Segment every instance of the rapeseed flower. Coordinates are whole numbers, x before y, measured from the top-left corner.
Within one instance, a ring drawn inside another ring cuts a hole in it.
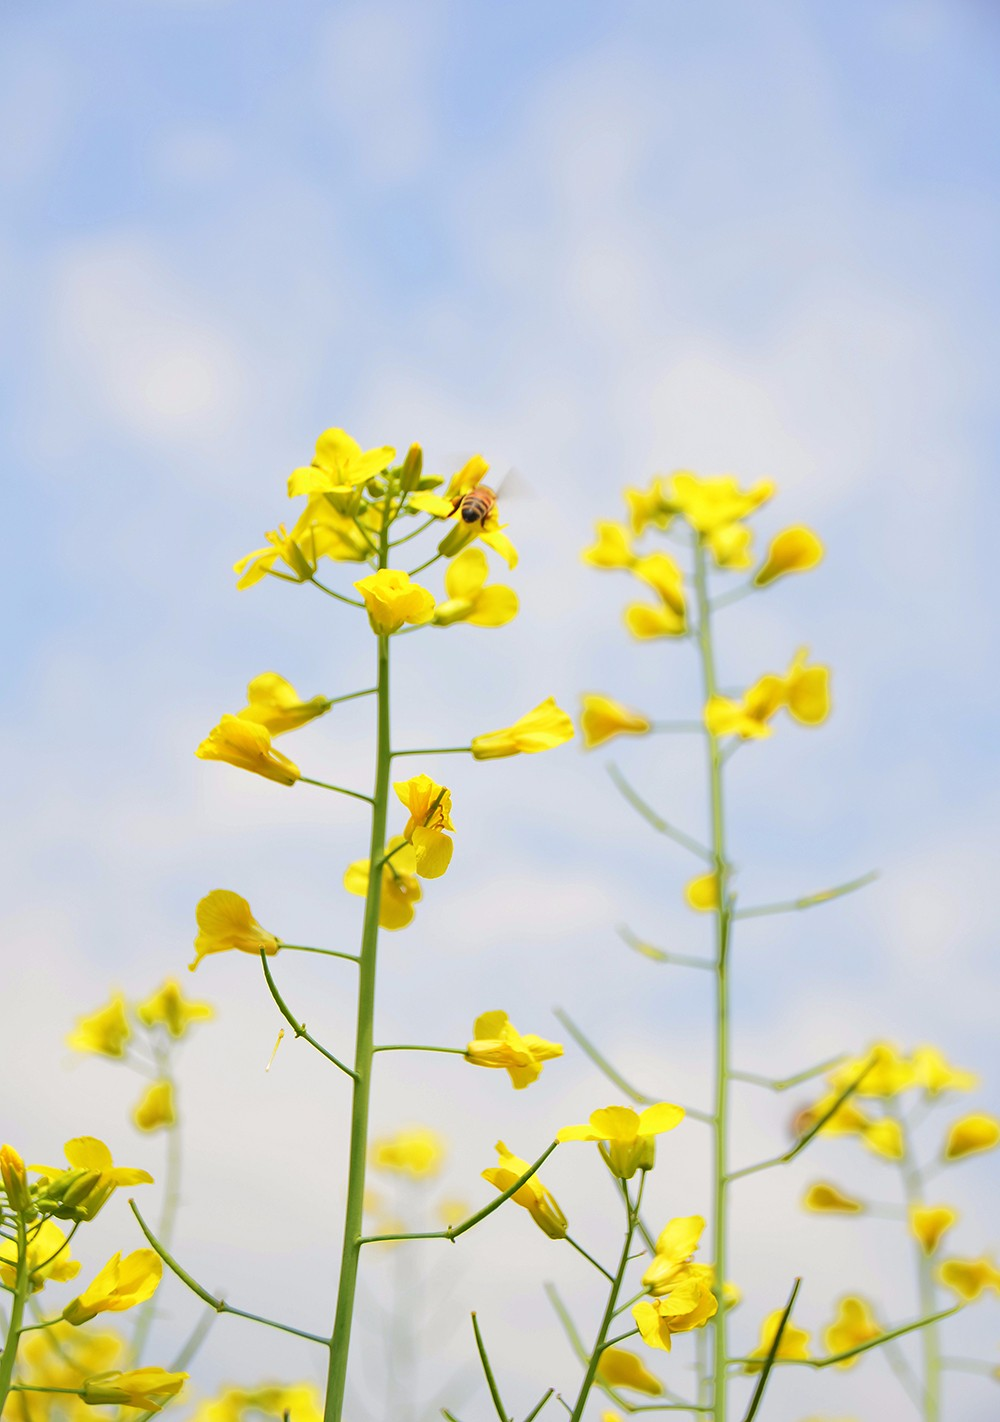
[[[672,1334],[691,1331],[702,1326],[718,1311],[718,1300],[712,1291],[710,1278],[707,1283],[702,1277],[694,1276],[680,1281],[664,1296],[642,1301],[633,1307],[632,1314],[643,1340],[648,1346],[670,1352]]]
[[[606,1385],[617,1388],[625,1387],[650,1396],[660,1396],[664,1390],[662,1382],[648,1371],[638,1356],[624,1349],[609,1346],[602,1352],[597,1371],[598,1378]]]
[[[275,563],[280,559],[290,571],[278,576],[291,577],[300,582],[307,581],[315,571],[315,562],[308,559],[296,539],[295,529],[290,535],[285,525],[281,524],[277,529],[265,533],[266,545],[243,556],[233,566],[233,571],[238,575],[237,590],[243,590],[256,584],[273,571]]]
[[[638,640],[649,640],[665,637],[674,637],[684,635],[686,628],[685,617],[666,604],[652,607],[643,603],[635,603],[626,608],[624,616],[627,629]]]
[[[434,625],[445,626],[461,621],[484,627],[497,627],[507,624],[517,615],[518,599],[513,589],[497,584],[486,586],[488,571],[488,560],[480,549],[468,546],[448,563],[444,578],[447,600],[436,605],[433,616]]]
[[[810,1334],[794,1325],[789,1318],[783,1331],[776,1354],[777,1359],[789,1361],[803,1361],[809,1358],[808,1346]],[[761,1370],[763,1360],[768,1356],[784,1313],[784,1309],[778,1309],[768,1315],[762,1323],[758,1348],[749,1357],[762,1360],[758,1363],[747,1363],[743,1369],[748,1373],[755,1373]]]
[[[162,1276],[162,1261],[152,1249],[141,1249],[130,1254],[123,1260],[120,1252],[113,1256],[79,1297],[74,1299],[64,1308],[62,1316],[70,1325],[79,1326],[101,1313],[123,1311],[149,1299],[157,1289]]]
[[[539,1179],[536,1173],[509,1198],[526,1209],[539,1227],[549,1237],[555,1239],[565,1238],[567,1231],[567,1220],[555,1199]],[[510,1188],[529,1168],[529,1162],[512,1154],[502,1141],[498,1141],[495,1146],[498,1156],[498,1165],[481,1172],[482,1178],[496,1187],[501,1193]]]
[[[185,1372],[171,1372],[155,1365],[123,1372],[114,1371],[87,1378],[83,1384],[80,1395],[86,1405],[112,1405],[127,1406],[157,1412],[180,1392],[189,1375]]]
[[[684,1119],[684,1109],[671,1103],[657,1103],[638,1113],[627,1107],[612,1106],[592,1112],[587,1124],[564,1127],[556,1135],[559,1142],[578,1141],[597,1142],[610,1169],[619,1179],[630,1179],[638,1169],[651,1170],[655,1163],[655,1137],[675,1128]]]
[[[969,1155],[983,1152],[995,1148],[1000,1140],[1000,1122],[994,1117],[982,1114],[972,1114],[957,1120],[950,1128],[944,1148],[944,1158],[949,1161],[961,1159]]]
[[[0,1174],[9,1207],[15,1212],[23,1216],[32,1216],[35,1208],[27,1178],[25,1163],[19,1153],[7,1143],[0,1146]]]
[[[116,993],[108,1004],[94,1013],[78,1020],[77,1027],[67,1040],[69,1046],[78,1051],[120,1058],[125,1055],[125,1046],[131,1036],[131,1029],[126,1012],[124,995]]]
[[[333,704],[330,699],[317,695],[304,702],[289,681],[274,672],[265,672],[254,678],[247,687],[248,705],[238,713],[238,718],[265,727],[272,737],[291,731],[328,712]]]
[[[389,840],[386,847],[382,871],[379,916],[379,925],[386,930],[398,930],[409,924],[414,916],[415,905],[423,895],[417,876],[415,848],[400,835]],[[367,896],[370,873],[370,859],[352,863],[345,872],[343,883],[347,892],[363,897]]]
[[[704,1217],[690,1216],[671,1220],[657,1239],[653,1261],[642,1277],[643,1286],[653,1295],[663,1294],[690,1275],[691,1258],[697,1250],[705,1224]],[[712,1272],[710,1266],[698,1266],[706,1271],[710,1284]]]
[[[821,561],[824,551],[822,542],[812,531],[805,527],[795,526],[779,532],[771,542],[764,562],[754,577],[754,585],[763,587],[788,574],[810,570]]]
[[[620,734],[645,734],[651,730],[651,722],[642,714],[632,711],[617,701],[599,694],[585,694],[582,699],[581,727],[585,749],[591,749]]]
[[[80,1272],[81,1262],[72,1258],[66,1235],[52,1219],[44,1219],[32,1232],[27,1246],[26,1257],[31,1292],[39,1292],[47,1281],[64,1282],[73,1278]],[[15,1288],[19,1255],[16,1241],[0,1239],[0,1280],[10,1289]]]
[[[633,550],[628,531],[621,524],[606,520],[596,523],[597,543],[582,554],[583,561],[592,566],[607,570],[627,570],[632,568],[636,561],[637,557]]]
[[[172,1084],[167,1079],[150,1084],[133,1110],[132,1119],[137,1128],[145,1132],[150,1132],[169,1127],[175,1124],[176,1117]]]
[[[495,1010],[481,1014],[474,1023],[473,1040],[468,1044],[465,1055],[467,1061],[477,1066],[507,1070],[515,1090],[524,1089],[539,1078],[545,1061],[563,1056],[563,1046],[532,1034],[522,1035],[514,1028],[505,1011]]]
[[[214,1009],[210,1004],[185,998],[177,980],[171,978],[166,980],[156,992],[136,1006],[136,1016],[147,1026],[163,1025],[172,1038],[178,1039],[184,1036],[192,1022],[210,1020],[214,1017]]]
[[[924,1254],[929,1256],[934,1253],[942,1237],[958,1220],[958,1213],[949,1206],[912,1206],[907,1214],[911,1231],[920,1244]]]
[[[426,775],[422,774],[403,782],[396,782],[393,787],[399,799],[411,814],[403,832],[403,838],[413,846],[416,873],[422,878],[437,878],[445,873],[450,863],[453,850],[453,842],[446,831],[455,830],[451,820],[451,793],[447,788],[439,785]]]
[[[938,1271],[939,1280],[966,1301],[976,1300],[987,1288],[1000,1296],[1000,1272],[992,1260],[985,1256],[977,1259],[962,1259],[954,1258],[943,1262]]]
[[[364,452],[357,442],[342,429],[332,427],[321,434],[317,441],[314,458],[309,466],[296,468],[288,478],[288,493],[290,497],[323,493],[348,494],[385,470],[395,457],[395,448],[379,447]]]
[[[850,1296],[840,1300],[836,1318],[824,1331],[824,1343],[830,1355],[845,1352],[880,1336],[885,1331],[876,1321],[870,1307],[864,1299]],[[856,1356],[841,1360],[834,1366],[843,1369],[852,1367],[858,1360]]]
[[[705,707],[705,723],[708,730],[715,736],[735,734],[744,739],[759,739],[771,734],[770,720],[783,708],[801,724],[814,726],[826,720],[830,712],[829,669],[820,665],[806,665],[807,651],[800,648],[784,676],[768,673],[746,692],[741,703],[720,695],[711,696]]]
[[[936,1047],[925,1045],[915,1049],[911,1056],[915,1084],[923,1088],[927,1095],[935,1098],[946,1091],[972,1091],[979,1085],[979,1079],[976,1074],[959,1068],[953,1067]]]
[[[398,631],[404,624],[421,625],[432,619],[435,604],[431,593],[411,580],[403,570],[383,568],[353,584],[364,600],[372,630],[379,635],[390,635]]]
[[[198,902],[196,909],[196,919],[199,931],[194,941],[195,959],[188,966],[192,972],[206,956],[223,951],[237,950],[258,956],[261,951],[273,956],[281,947],[281,940],[261,926],[254,917],[247,899],[232,891],[216,888]]]
[[[291,760],[272,748],[272,736],[265,726],[224,713],[219,723],[200,744],[195,751],[197,758],[221,761],[262,776],[277,783],[291,787],[300,777],[301,771]]]
[[[439,1173],[445,1157],[445,1143],[440,1135],[426,1127],[418,1126],[400,1130],[391,1136],[378,1138],[373,1142],[370,1155],[371,1164],[374,1168],[402,1174],[414,1179],[431,1178]]]
[[[86,1378],[109,1368],[117,1361],[124,1347],[124,1341],[117,1333],[90,1329],[79,1331],[61,1320],[45,1329],[22,1334],[18,1349],[18,1381],[31,1386],[67,1389],[67,1393],[57,1399],[58,1407],[47,1405],[41,1414],[46,1418],[58,1416],[64,1422],[85,1422],[93,1416],[78,1396],[69,1394],[80,1387]],[[9,1411],[12,1422],[39,1422],[38,1395],[31,1393],[10,1392],[4,1419]]]
[[[554,698],[549,697],[511,726],[474,737],[471,744],[471,751],[474,758],[479,760],[505,757],[522,753],[534,753],[556,747],[572,739],[575,733],[572,719],[556,705]]]
[[[816,1182],[808,1188],[802,1203],[806,1209],[817,1212],[847,1213],[852,1214],[863,1212],[865,1208],[862,1202],[842,1192],[837,1186],[827,1182]]]
[[[912,1063],[899,1053],[892,1043],[882,1041],[874,1043],[865,1054],[841,1063],[826,1076],[834,1092],[840,1093],[861,1077],[856,1093],[857,1097],[880,1098],[892,1098],[907,1090],[915,1083],[915,1073]]]
[[[191,1422],[241,1422],[249,1414],[262,1414],[267,1417],[278,1419],[288,1416],[294,1422],[322,1422],[323,1411],[320,1396],[312,1384],[297,1384],[289,1385],[265,1383],[251,1389],[227,1388],[216,1398],[201,1404],[192,1416]]]
[[[153,1182],[153,1177],[145,1170],[133,1167],[115,1167],[111,1153],[106,1144],[94,1137],[82,1136],[68,1140],[63,1148],[69,1168],[34,1165],[28,1168],[39,1173],[45,1183],[39,1194],[40,1200],[51,1195],[54,1199],[73,1200],[72,1209],[65,1217],[81,1220],[92,1220],[117,1188]],[[64,1185],[69,1193],[64,1195]]]
[[[685,889],[685,898],[690,908],[700,912],[708,912],[715,911],[718,907],[720,902],[719,885],[719,876],[717,872],[712,872],[689,881]]]

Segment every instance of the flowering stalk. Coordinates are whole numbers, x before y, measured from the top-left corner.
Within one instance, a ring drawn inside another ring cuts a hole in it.
[[[732,903],[728,892],[723,793],[723,766],[718,737],[711,728],[706,730],[711,811],[711,843],[717,887],[715,922],[716,1039],[715,1044],[715,1103],[713,1117],[713,1250],[715,1265],[714,1287],[719,1306],[713,1322],[714,1360],[713,1422],[725,1422],[727,1402],[727,1311],[723,1297],[728,1252],[727,1207],[728,1170],[727,1143],[730,1033],[728,959],[732,919]],[[717,693],[705,546],[699,536],[695,548],[694,578],[698,613],[698,644],[706,705]]]
[[[374,1041],[373,1030],[382,874],[380,866],[384,855],[391,758],[389,637],[377,636],[377,742],[369,857],[370,871],[365,904],[360,960],[347,1199],[335,1320],[330,1340],[330,1361],[324,1410],[324,1422],[339,1422],[343,1405],[355,1294],[363,1231],[363,1208]],[[392,484],[388,479],[378,548],[378,569],[389,567],[389,507]]]
[[[16,1276],[11,1308],[10,1320],[0,1360],[0,1416],[2,1416],[11,1385],[18,1347],[22,1330],[25,1305],[30,1289],[27,1232],[23,1217],[19,1213],[16,1218],[17,1256]]]
[[[617,1312],[618,1298],[629,1262],[631,1245],[638,1223],[638,1218],[646,1172],[642,1170],[634,1206],[630,1198],[627,1184],[622,1180],[622,1195],[626,1212],[626,1228],[623,1246],[616,1272],[612,1280],[605,1309],[590,1357],[581,1389],[571,1416],[571,1422],[580,1422],[601,1363],[602,1356],[609,1345],[608,1335]],[[625,1337],[637,1332],[633,1327]]]
[[[940,1343],[937,1323],[929,1323],[921,1332],[923,1359],[923,1408],[924,1422],[941,1422]],[[912,1141],[904,1121],[900,1120],[903,1146],[903,1153],[899,1163],[908,1207],[911,1211],[924,1205],[925,1197],[923,1177],[915,1157]],[[916,1256],[920,1315],[930,1317],[936,1310],[936,1296],[932,1259],[915,1236],[914,1241]]]

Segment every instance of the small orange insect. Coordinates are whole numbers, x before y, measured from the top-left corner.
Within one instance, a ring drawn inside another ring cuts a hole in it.
[[[453,512],[458,512],[465,523],[470,524],[477,522],[484,523],[497,506],[497,494],[486,485],[478,485],[453,501]]]

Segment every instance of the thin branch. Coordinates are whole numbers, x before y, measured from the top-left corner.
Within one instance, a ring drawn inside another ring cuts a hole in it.
[[[395,750],[391,752],[391,758],[397,758],[405,756],[465,753],[471,753],[471,744],[462,746],[422,748]]]
[[[713,852],[701,843],[666,821],[638,794],[613,763],[608,763],[608,772],[616,787],[630,805],[658,832],[663,834],[709,864],[714,866],[715,860]]]
[[[796,1278],[790,1295],[777,1327],[743,1422],[752,1422],[758,1410],[777,1356],[783,1334],[788,1323],[801,1283],[801,1278]]]
[[[260,958],[267,985],[272,997],[284,1018],[292,1028],[296,1037],[301,1037],[306,1041],[325,1058],[347,1075],[357,1082],[357,1073],[331,1053],[306,1031],[305,1025],[296,1021],[283,999],[275,983],[267,961],[266,951],[261,949]]]
[[[655,947],[641,940],[626,925],[619,925],[617,929],[618,934],[629,947],[642,956],[654,961],[703,970],[715,971],[715,964],[710,960],[690,955],[675,954]]]
[[[465,1048],[409,1044],[392,1044],[388,1045],[379,1045],[372,1048],[373,1053],[400,1051],[416,1051],[434,1053],[456,1054],[464,1057],[467,1053]]]
[[[403,1233],[369,1236],[363,1236],[357,1241],[361,1244],[428,1239],[440,1239],[455,1240],[498,1208],[520,1189],[540,1168],[556,1148],[559,1142],[553,1141],[531,1166],[509,1187],[483,1208],[458,1225],[441,1231],[414,1233]]]
[[[308,946],[288,944],[282,941],[278,944],[282,950],[293,951],[298,951],[332,957],[352,962],[356,964],[360,962],[359,956],[344,952]]]
[[[439,521],[438,516],[431,516],[422,524],[414,530],[400,538],[389,544],[389,548],[395,548],[403,544],[418,536]]]
[[[308,777],[300,775],[298,782],[312,785],[367,802],[373,806],[374,800],[369,795]]]
[[[801,1138],[786,1152],[780,1155],[726,1174],[726,1181],[730,1182],[759,1171],[790,1162],[805,1148],[850,1096],[857,1091],[865,1077],[874,1065],[874,1059],[870,1059],[861,1073],[835,1100],[833,1104]]]
[[[607,1060],[567,1013],[561,1008],[556,1008],[553,1013],[585,1053],[619,1090],[638,1105],[647,1105],[654,1104],[657,1098],[642,1093],[628,1083]],[[706,1123],[711,1123],[713,1119],[709,1114],[694,1108],[684,1107],[685,1114],[696,1120]]]
[[[613,1282],[613,1275],[606,1269],[595,1259],[576,1241],[567,1234],[563,1236],[567,1243],[609,1280]]]
[[[524,1422],[533,1422],[548,1402],[554,1396],[555,1390],[550,1387],[540,1400],[524,1420]]]
[[[472,1311],[471,1317],[477,1349],[489,1391],[500,1422],[512,1422],[503,1404],[495,1378],[489,1360],[487,1352],[475,1311]]]
[[[842,1053],[817,1065],[785,1078],[771,1078],[753,1073],[734,1070],[730,1072],[731,1078],[777,1092],[784,1092],[832,1069],[845,1060],[847,1054]]]
[[[777,1365],[784,1366],[803,1366],[815,1369],[821,1369],[841,1363],[864,1353],[885,1345],[895,1339],[953,1316],[967,1306],[963,1302],[943,1311],[929,1315],[886,1332],[844,1351],[816,1359],[775,1359]],[[750,1363],[759,1364],[760,1358],[744,1357],[727,1359],[728,1363],[745,1364]]]
[[[840,885],[792,900],[767,904],[741,909],[735,909],[732,916],[737,919],[744,919],[806,910],[821,905],[862,889],[876,880],[880,871],[871,871],[864,875]]]
[[[329,699],[330,706],[351,700],[377,693],[377,687],[373,687]]]
[[[134,1201],[130,1197],[128,1204],[149,1244],[171,1271],[194,1293],[219,1314],[229,1314],[265,1325],[329,1348],[329,1339],[275,1320],[262,1317],[227,1304],[224,1300],[217,1299],[193,1279],[162,1245],[149,1228]]]
[[[330,588],[320,581],[313,575],[309,580],[313,585],[326,594],[346,604],[360,608],[364,608],[365,604],[361,601],[353,599]]]

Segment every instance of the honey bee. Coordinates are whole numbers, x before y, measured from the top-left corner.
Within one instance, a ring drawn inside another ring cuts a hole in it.
[[[486,485],[478,485],[453,501],[453,512],[458,512],[465,524],[484,523],[497,506],[497,494]]]

